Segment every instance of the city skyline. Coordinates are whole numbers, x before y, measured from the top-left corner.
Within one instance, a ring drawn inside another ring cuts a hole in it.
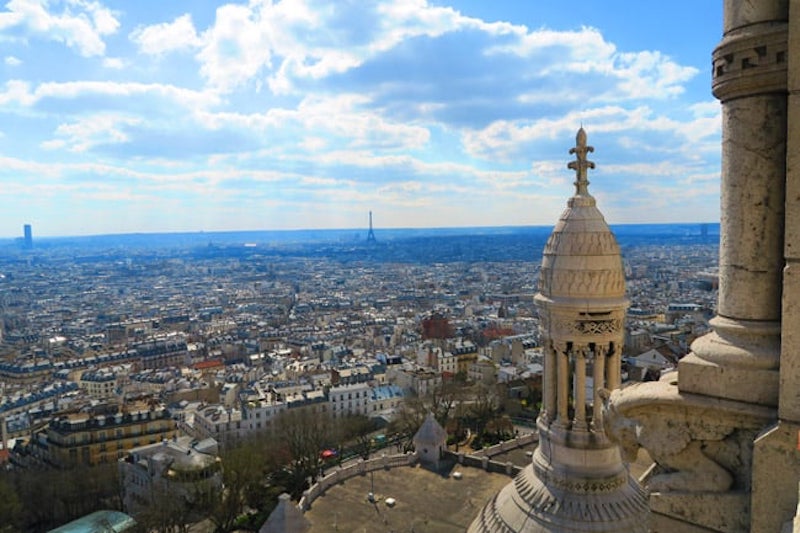
[[[0,84],[0,177],[5,208],[0,216],[0,237],[16,237],[26,222],[41,236],[156,232],[366,228],[368,211],[375,212],[375,227],[523,226],[553,224],[572,190],[573,173],[566,168],[577,128],[586,127],[597,168],[589,174],[590,188],[610,223],[712,222],[719,220],[720,106],[710,93],[710,55],[721,34],[721,5],[674,2],[668,6],[582,0],[569,4],[524,5],[508,0],[488,4],[473,0],[442,2],[327,2],[173,3],[69,0],[61,3],[13,0],[0,9],[0,37],[4,44]]]

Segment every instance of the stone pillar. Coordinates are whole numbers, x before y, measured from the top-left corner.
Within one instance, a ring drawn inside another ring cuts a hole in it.
[[[713,93],[721,100],[723,118],[721,206],[720,281],[718,315],[711,322],[713,332],[693,342],[692,353],[680,362],[679,385],[681,391],[774,406],[778,404],[778,373],[780,354],[780,332],[785,183],[787,26],[788,6],[786,0],[751,2],[724,0],[724,36],[713,55]]]
[[[548,423],[553,421],[556,417],[556,406],[557,402],[556,395],[556,385],[555,380],[544,380],[544,412]],[[544,373],[548,375],[556,375],[556,355],[555,347],[548,344],[545,348]]]
[[[784,272],[783,287],[781,365],[781,380],[779,410],[779,418],[800,422],[800,149],[789,149],[787,156],[786,185],[786,212],[784,252],[786,264]],[[800,52],[789,57],[788,85],[789,95],[787,137],[787,145],[791,147],[800,147]],[[800,0],[791,0],[790,8],[789,50],[800,51]]]
[[[778,423],[756,440],[754,448],[751,512],[751,531],[778,531],[792,521],[797,507],[798,495],[795,489],[800,479],[800,361],[800,143],[800,62],[800,0],[791,0],[789,5],[788,54],[788,87],[785,231],[783,249],[785,264],[783,273]]]
[[[606,388],[612,390],[620,388],[621,384],[621,358],[619,350],[615,350],[613,354],[607,351],[603,352],[602,356],[608,359],[607,369]]]
[[[605,348],[602,346],[596,346],[594,356],[593,381],[593,412],[592,425],[595,430],[600,430],[602,427],[602,413],[603,401],[599,394],[600,389],[606,386],[604,378],[605,372]]]
[[[573,429],[582,430],[586,430],[586,396],[585,392],[586,388],[586,354],[584,348],[580,348],[575,351],[575,370],[574,391],[573,391],[575,406],[575,413],[573,425]]]
[[[557,421],[561,426],[566,427],[569,423],[568,415],[569,385],[570,380],[568,360],[568,354],[565,352],[557,354],[558,365],[557,372],[557,385],[558,407]]]

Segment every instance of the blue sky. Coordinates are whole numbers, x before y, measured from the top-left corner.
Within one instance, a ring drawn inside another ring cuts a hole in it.
[[[199,0],[10,0],[0,10],[0,236],[20,236],[23,223],[32,223],[35,236],[147,232],[365,227],[371,209],[377,227],[547,225],[555,222],[572,190],[573,174],[566,167],[576,131],[582,123],[595,150],[590,190],[610,223],[717,221],[719,217],[720,106],[710,93],[710,56],[721,35],[721,4],[713,1],[633,2],[626,0],[492,0],[433,1],[415,0],[257,0],[227,3]]]

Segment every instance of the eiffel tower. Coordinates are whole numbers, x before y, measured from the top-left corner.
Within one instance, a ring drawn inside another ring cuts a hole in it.
[[[375,235],[373,229],[372,217],[372,213],[370,210],[369,215],[369,229],[368,234],[366,240],[369,243],[375,243],[376,241]]]

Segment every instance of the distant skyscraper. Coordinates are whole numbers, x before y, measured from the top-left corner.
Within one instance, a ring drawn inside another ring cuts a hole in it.
[[[23,244],[24,248],[29,249],[33,248],[32,229],[31,224],[24,224],[24,239]]]
[[[372,213],[370,210],[369,215],[369,229],[367,237],[367,242],[375,242],[376,240],[375,235],[373,230]]]

